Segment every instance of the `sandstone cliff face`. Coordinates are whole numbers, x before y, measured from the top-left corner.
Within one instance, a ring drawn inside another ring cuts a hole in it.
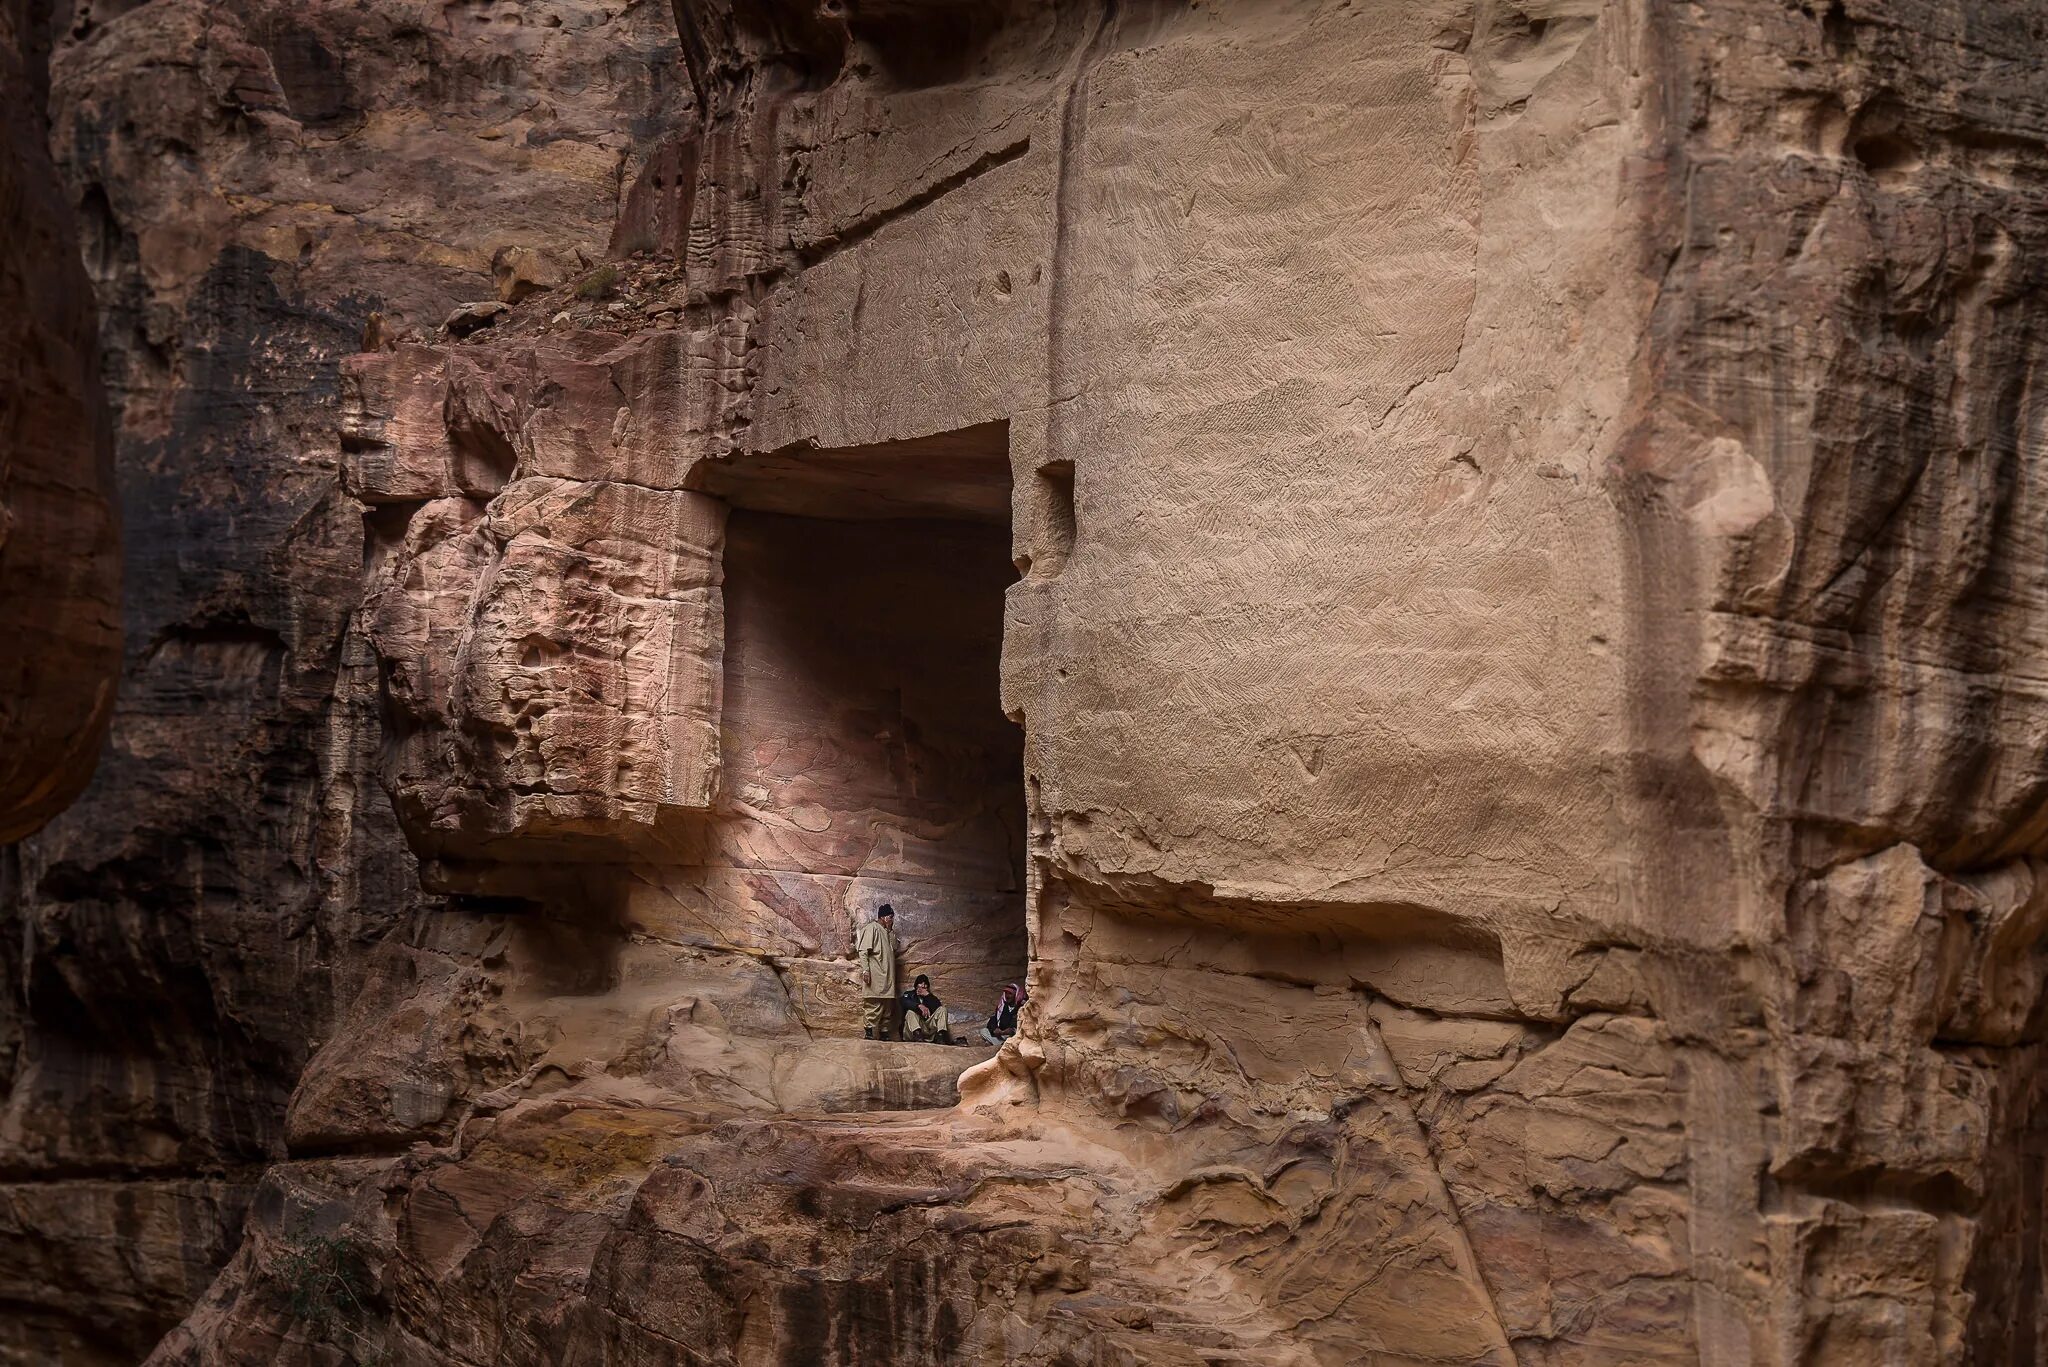
[[[156,3],[104,23],[84,15],[60,64],[58,145],[83,203],[112,215],[100,265],[123,400],[123,477],[183,492],[127,540],[165,565],[226,506],[265,535],[209,545],[137,597],[169,635],[131,662],[105,789],[15,856],[23,1039],[5,1131],[20,1255],[5,1295],[38,1310],[8,1348],[121,1354],[187,1311],[159,1362],[2033,1362],[2043,1350],[2043,837],[2040,309],[2048,26],[2025,4],[1311,3],[1231,6],[678,5],[675,16],[556,9],[561,28],[421,26],[395,8],[276,13]],[[907,956],[972,1013],[1029,966],[1025,1036],[994,1055],[851,1040],[850,933],[879,900],[901,909]],[[420,247],[422,183],[361,169],[375,150],[437,148],[454,239]],[[145,156],[118,112],[144,76],[184,93],[191,129]],[[101,1227],[147,1251],[114,1274],[91,1260]],[[573,173],[590,146],[615,150],[609,183]],[[435,334],[449,303],[510,304]],[[502,113],[514,87],[560,122]],[[205,185],[204,213],[150,212]],[[485,241],[500,208],[534,232]],[[231,346],[255,368],[204,379]]]
[[[41,826],[77,796],[90,777],[112,704],[119,645],[117,554],[110,435],[100,384],[91,295],[78,254],[78,232],[47,148],[48,7],[26,0],[0,5],[0,115],[5,146],[0,148],[0,215],[9,227],[0,257],[0,539],[0,632],[11,644],[0,666],[0,844],[14,842]]]

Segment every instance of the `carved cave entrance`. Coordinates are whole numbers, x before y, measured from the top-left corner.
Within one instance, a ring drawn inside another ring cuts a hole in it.
[[[1023,735],[999,705],[999,671],[1005,589],[1016,578],[1010,557],[1010,481],[1006,424],[874,446],[752,455],[717,467],[704,488],[730,504],[724,563],[726,630],[721,784],[740,863],[790,913],[816,925],[828,954],[846,955],[856,928],[884,900],[895,907],[905,983],[922,970],[961,1019],[985,1017],[1003,982],[1022,978],[1025,969]],[[800,1011],[817,1033],[858,1035],[857,1003],[844,972],[791,976]]]

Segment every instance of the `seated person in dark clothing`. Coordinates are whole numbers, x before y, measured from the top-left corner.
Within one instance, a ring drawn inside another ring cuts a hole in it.
[[[990,1016],[981,1034],[985,1042],[998,1045],[1003,1043],[1016,1034],[1018,1012],[1025,999],[1022,987],[1016,983],[1005,984],[995,1013]]]
[[[901,997],[902,1038],[907,1041],[919,1041],[948,1044],[953,1042],[949,1029],[946,1009],[941,1001],[932,991],[928,976],[920,973],[914,980],[912,989]]]

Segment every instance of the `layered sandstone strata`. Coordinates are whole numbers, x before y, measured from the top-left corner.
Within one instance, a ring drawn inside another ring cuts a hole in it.
[[[251,1214],[226,1268],[158,1352],[163,1361],[1498,1363],[2033,1361],[2042,1339],[2042,792],[2039,316],[2048,34],[2025,4],[1314,3],[1230,6],[685,4],[676,11],[683,80],[653,93],[603,234],[618,262],[559,271],[474,253],[465,298],[511,304],[459,330],[319,360],[338,397],[317,486],[364,549],[308,593],[347,626],[330,676],[283,675],[332,711],[320,783],[279,776],[267,792],[324,794],[310,837],[330,958],[252,955],[249,982],[320,984],[258,1088],[196,1070],[293,1161],[232,1177]],[[968,1004],[1028,959],[1025,1036],[951,1086],[951,1055],[848,1040],[847,935],[878,899]],[[68,1043],[80,1078],[117,1053],[43,1000],[26,1020],[30,1050]],[[32,930],[57,889],[61,833],[25,848]],[[112,935],[74,948],[75,963],[122,961]],[[132,1071],[95,1098],[160,1096]],[[165,1055],[214,1024],[164,1024]],[[195,1269],[236,1241],[184,1244]]]

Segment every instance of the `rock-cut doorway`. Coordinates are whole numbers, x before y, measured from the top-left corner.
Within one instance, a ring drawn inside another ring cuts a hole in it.
[[[782,451],[719,464],[703,487],[731,505],[724,561],[726,639],[721,762],[725,802],[748,817],[728,832],[741,846],[731,853],[816,923],[826,960],[787,975],[812,1034],[858,1036],[857,1001],[843,959],[855,929],[883,901],[896,908],[904,980],[928,972],[956,1017],[976,1021],[989,1013],[1003,983],[1023,978],[1027,957],[1024,902],[1023,732],[1001,710],[999,680],[1005,590],[1016,578],[1010,547],[1010,478],[1006,424],[994,423],[950,433],[865,447]]]

